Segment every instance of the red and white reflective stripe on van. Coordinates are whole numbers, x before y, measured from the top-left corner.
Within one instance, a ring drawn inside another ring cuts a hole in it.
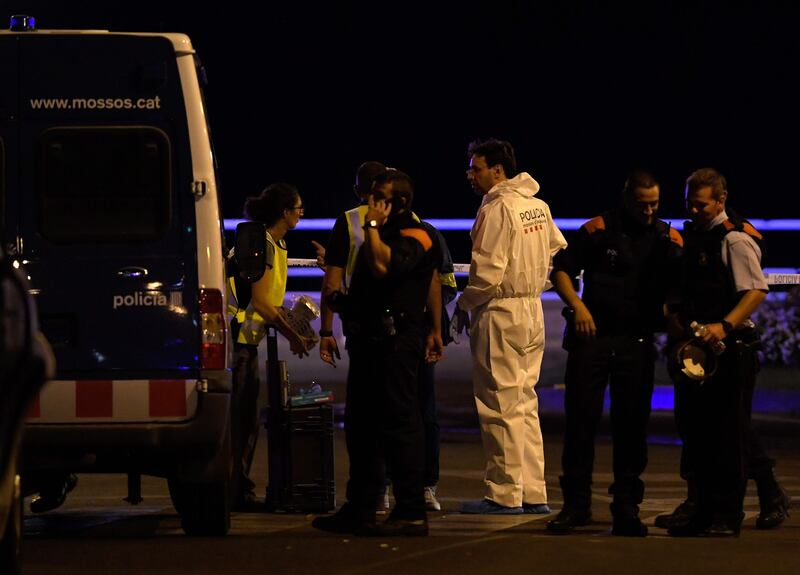
[[[29,424],[52,423],[84,423],[103,422],[122,423],[131,422],[180,421],[193,417],[197,407],[197,380],[56,380],[48,382],[32,403],[27,419]]]

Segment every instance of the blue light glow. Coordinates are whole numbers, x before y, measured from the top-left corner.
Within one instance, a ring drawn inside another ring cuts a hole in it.
[[[651,410],[672,410],[674,407],[674,391],[672,386],[655,386],[651,402]]]
[[[425,220],[440,231],[470,231],[474,222],[474,219],[431,219]]]
[[[32,31],[36,29],[35,20],[34,16],[24,15],[12,15],[10,21],[10,31]]]
[[[295,229],[297,230],[326,231],[330,231],[333,227],[335,222],[335,218],[322,218],[320,219],[301,219]],[[236,227],[239,223],[248,221],[244,219],[224,219],[224,229],[227,231],[235,231]]]
[[[751,219],[750,221],[754,227],[760,231],[800,231],[800,219]],[[434,219],[426,220],[441,231],[471,231],[474,219]],[[321,218],[317,219],[301,219],[296,230],[327,231],[332,230],[335,218]],[[590,218],[556,218],[555,223],[562,231],[576,231]],[[242,219],[224,219],[224,227],[226,231],[234,231],[237,224],[246,221]],[[681,229],[685,218],[670,218],[664,219],[677,229]]]
[[[325,273],[319,268],[297,267],[297,268],[291,266],[288,270],[288,277],[322,277]]]

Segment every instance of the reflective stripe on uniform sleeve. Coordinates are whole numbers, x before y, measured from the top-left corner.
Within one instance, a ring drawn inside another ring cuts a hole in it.
[[[457,289],[457,286],[454,273],[451,272],[447,273],[439,273],[440,284],[447,286]]]
[[[369,206],[361,205],[346,212],[350,245],[344,276],[344,286],[346,291],[350,284],[354,270],[358,252],[364,241],[364,227],[366,213]]]

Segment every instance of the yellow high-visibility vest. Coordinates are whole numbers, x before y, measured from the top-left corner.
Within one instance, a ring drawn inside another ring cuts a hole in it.
[[[239,332],[236,343],[257,345],[265,335],[266,331],[264,319],[254,309],[250,300],[244,309],[236,298],[236,289],[234,277],[228,278],[230,295],[227,308],[228,312],[239,325]],[[266,236],[268,242],[273,248],[272,282],[268,285],[267,301],[275,307],[281,307],[284,301],[288,276],[287,253],[285,242],[281,239],[277,243],[267,231]]]
[[[365,218],[368,207],[365,203],[344,213],[348,224],[349,242],[349,248],[344,277],[344,293],[348,290],[354,270],[359,249],[364,242],[364,232]]]
[[[348,224],[349,244],[349,249],[344,278],[344,291],[346,292],[351,282],[359,249],[364,244],[364,226],[366,222],[366,213],[369,207],[365,204],[363,204],[345,212],[345,216]],[[440,274],[440,279],[444,285],[449,285],[455,288],[456,286],[454,275],[450,274]],[[412,212],[412,216],[416,223],[420,221],[417,215]]]

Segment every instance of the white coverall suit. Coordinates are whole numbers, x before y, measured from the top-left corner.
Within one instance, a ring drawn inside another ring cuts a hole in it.
[[[518,507],[523,503],[542,504],[547,502],[544,468],[543,444],[538,414],[538,399],[534,387],[539,378],[545,340],[543,316],[540,295],[548,287],[552,256],[568,244],[553,221],[547,204],[533,196],[539,191],[539,184],[525,172],[494,186],[484,197],[471,232],[472,248],[469,282],[458,301],[460,310],[472,311],[470,344],[473,357],[473,385],[486,460],[485,481],[486,489],[485,498],[507,507]]]

